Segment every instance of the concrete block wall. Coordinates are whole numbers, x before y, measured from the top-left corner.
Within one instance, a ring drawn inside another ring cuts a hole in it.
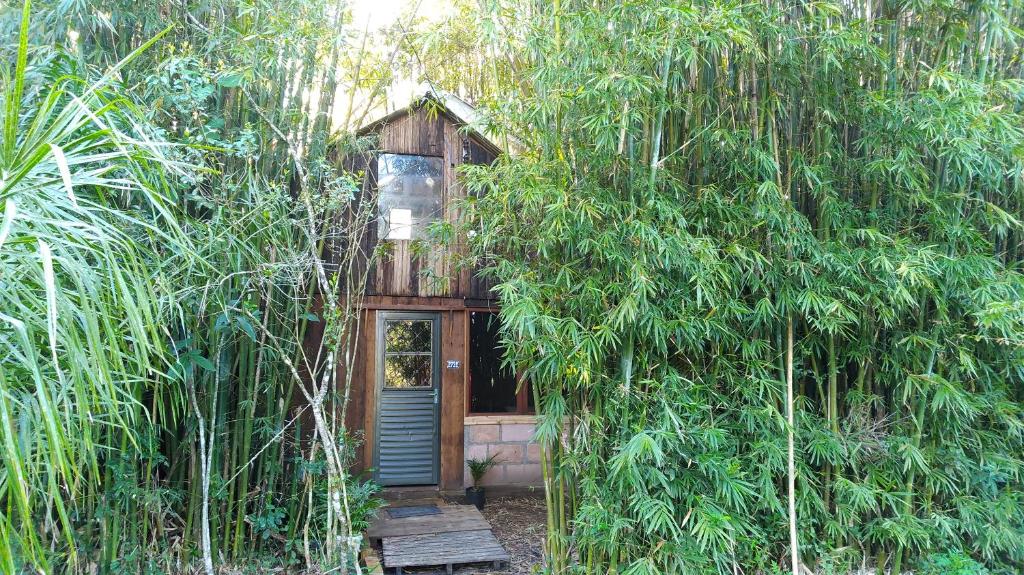
[[[485,486],[543,486],[539,446],[531,440],[536,429],[533,416],[499,416],[470,416],[465,419],[465,459],[481,459],[497,454],[498,462],[484,477],[481,483]],[[466,464],[464,484],[467,488],[472,485],[472,477]]]

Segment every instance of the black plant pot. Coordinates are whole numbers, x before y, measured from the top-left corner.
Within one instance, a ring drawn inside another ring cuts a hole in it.
[[[465,490],[467,501],[477,507],[478,510],[483,510],[486,501],[485,490],[483,487],[470,487]]]

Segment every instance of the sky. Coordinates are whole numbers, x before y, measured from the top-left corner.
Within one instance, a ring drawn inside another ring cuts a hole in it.
[[[410,10],[418,4],[415,0],[351,0],[353,19],[353,25],[360,28],[365,25],[368,18],[371,31],[389,25],[400,16],[404,16]],[[442,19],[446,14],[450,3],[439,0],[420,0],[417,12],[418,16],[430,19]]]
[[[371,30],[386,26],[395,20],[406,8],[411,3],[406,0],[352,0],[353,25],[361,28],[369,18],[369,26]]]
[[[371,32],[389,26],[400,18],[407,22],[411,12],[415,7],[417,17],[429,21],[440,21],[452,12],[452,2],[445,0],[349,0],[352,13],[352,26],[361,30],[368,24]],[[389,107],[399,107],[417,95],[420,83],[414,79],[408,78],[398,80],[388,88],[389,97],[387,99]],[[380,116],[393,110],[381,111]]]

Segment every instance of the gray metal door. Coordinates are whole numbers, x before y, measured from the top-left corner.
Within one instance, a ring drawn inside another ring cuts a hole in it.
[[[376,481],[382,485],[420,485],[437,484],[439,479],[440,331],[440,315],[436,313],[383,311],[377,314],[377,417],[374,465]]]

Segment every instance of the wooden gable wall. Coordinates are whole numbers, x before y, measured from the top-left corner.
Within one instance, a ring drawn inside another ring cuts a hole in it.
[[[458,167],[464,162],[464,146],[468,146],[468,163],[485,164],[493,162],[496,156],[492,150],[474,135],[467,134],[453,121],[443,113],[431,114],[421,108],[407,114],[402,114],[377,128],[380,152],[441,157],[443,166],[442,202],[444,217],[449,223],[456,224],[459,214],[455,204],[466,196],[466,189],[457,176]],[[425,255],[414,256],[413,240],[386,240],[381,247],[387,255],[379,258],[369,273],[367,296],[446,297],[481,300],[494,299],[490,292],[491,282],[477,277],[476,270],[467,269],[455,270],[441,247],[431,247]],[[373,193],[376,188],[376,161],[372,158],[366,167],[364,189]],[[375,219],[364,238],[366,254],[378,244],[377,223]],[[464,241],[460,238],[453,247],[458,250],[464,249]]]

